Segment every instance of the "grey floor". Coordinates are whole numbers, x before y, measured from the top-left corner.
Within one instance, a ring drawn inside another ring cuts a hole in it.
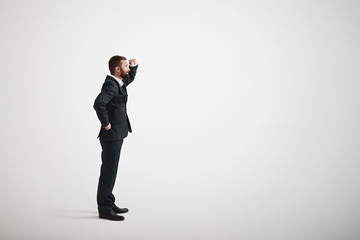
[[[357,169],[344,166],[344,162],[351,165],[351,161],[332,162],[328,161],[290,158],[279,159],[275,157],[238,158],[229,156],[223,158],[204,153],[194,157],[162,155],[156,153],[134,134],[125,141],[115,192],[118,205],[129,208],[130,212],[123,215],[127,218],[122,222],[115,222],[99,219],[97,215],[95,199],[99,162],[99,144],[94,140],[92,151],[82,147],[85,158],[74,164],[75,158],[69,158],[73,151],[63,149],[63,153],[47,162],[33,159],[26,159],[28,165],[24,168],[15,164],[6,164],[8,173],[13,173],[1,176],[7,180],[2,182],[1,229],[2,239],[99,239],[105,237],[109,239],[282,239],[356,239],[360,234],[359,229],[358,208]],[[143,151],[138,151],[137,145],[145,145]],[[21,179],[15,173],[21,173]],[[192,154],[197,155],[194,149]]]

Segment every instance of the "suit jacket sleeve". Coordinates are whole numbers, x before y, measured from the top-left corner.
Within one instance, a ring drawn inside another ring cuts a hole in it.
[[[138,65],[132,67],[130,66],[129,78],[122,79],[123,83],[124,81],[125,86],[127,86],[132,82],[133,82],[135,78]]]
[[[104,83],[104,84],[101,91],[95,100],[94,104],[94,108],[101,123],[102,127],[106,127],[109,123],[109,119],[108,114],[106,107],[106,106],[111,100],[115,94],[115,89],[113,85],[108,83]]]

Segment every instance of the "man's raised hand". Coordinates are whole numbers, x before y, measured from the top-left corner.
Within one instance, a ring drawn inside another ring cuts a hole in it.
[[[135,66],[136,64],[136,59],[130,59],[129,62],[130,67],[131,66]]]

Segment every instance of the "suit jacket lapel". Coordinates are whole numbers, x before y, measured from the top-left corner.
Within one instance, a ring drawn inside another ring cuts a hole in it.
[[[120,85],[118,81],[112,77],[108,75],[107,77],[109,77],[107,78],[115,82],[118,87],[118,88],[122,94],[122,95],[127,96],[127,92],[126,89],[125,89],[122,87]]]
[[[127,96],[127,93],[125,88],[120,86],[120,83],[119,86],[120,90],[124,96]],[[123,86],[124,86],[124,85],[123,84]]]

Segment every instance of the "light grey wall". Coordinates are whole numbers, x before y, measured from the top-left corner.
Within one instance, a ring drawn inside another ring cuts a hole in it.
[[[360,61],[360,3],[356,1],[144,1],[6,1],[0,2],[0,53],[1,144],[0,161],[1,212],[0,235],[1,239],[165,239],[343,240],[360,238],[359,204],[360,200],[360,142],[359,113]],[[128,110],[134,131],[124,142],[115,192],[119,205],[131,209],[123,223],[97,220],[95,197],[100,164],[100,146],[96,138],[100,124],[91,106],[108,71],[107,60],[117,54],[139,60],[137,80],[129,86]]]

